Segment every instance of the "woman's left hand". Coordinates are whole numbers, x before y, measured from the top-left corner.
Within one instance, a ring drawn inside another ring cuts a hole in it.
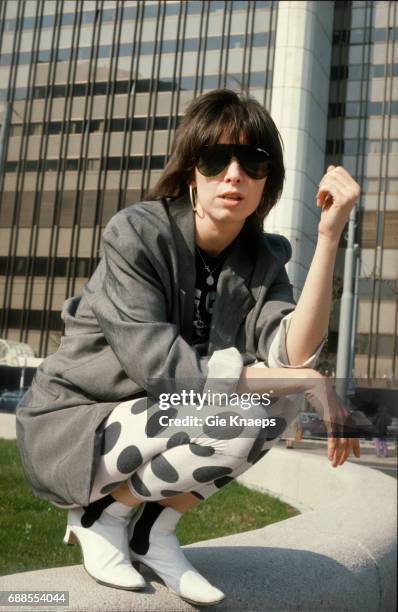
[[[346,460],[349,456],[352,450],[354,456],[359,459],[360,455],[360,446],[358,438],[338,438],[328,437],[328,458],[334,468],[343,465]]]
[[[360,187],[347,171],[341,166],[336,167],[331,165],[327,168],[327,172],[320,181],[319,188],[317,195],[317,206],[322,209],[318,231],[318,235],[337,243],[340,239],[341,234],[349,218],[350,212],[358,199],[360,194]]]

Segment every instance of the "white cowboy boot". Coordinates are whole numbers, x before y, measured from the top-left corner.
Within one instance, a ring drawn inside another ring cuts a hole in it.
[[[71,509],[68,513],[67,527],[64,539],[64,544],[75,544],[77,540],[82,550],[84,567],[88,574],[92,576],[98,583],[116,588],[128,590],[142,589],[146,584],[144,578],[134,569],[131,563],[129,553],[127,527],[132,515],[136,509],[117,502],[110,495],[95,502],[84,508]]]
[[[225,597],[224,593],[210,584],[187,560],[182,551],[175,533],[175,527],[182,514],[170,507],[163,506],[155,502],[147,502],[139,512],[132,519],[129,529],[129,541],[132,561],[140,562],[149,567],[159,576],[170,590],[188,602],[199,605],[207,605],[221,602]]]

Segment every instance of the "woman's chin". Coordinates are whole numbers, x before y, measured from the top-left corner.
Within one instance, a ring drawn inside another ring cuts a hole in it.
[[[214,222],[239,222],[243,223],[248,215],[243,211],[236,208],[221,208],[216,211],[212,211],[212,214],[210,215]]]

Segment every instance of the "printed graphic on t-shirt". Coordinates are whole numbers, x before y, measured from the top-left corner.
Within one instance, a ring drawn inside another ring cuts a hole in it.
[[[193,323],[195,340],[198,342],[206,341],[208,337],[211,318],[216,297],[216,291],[204,291],[198,288],[195,289],[194,306],[194,318]]]

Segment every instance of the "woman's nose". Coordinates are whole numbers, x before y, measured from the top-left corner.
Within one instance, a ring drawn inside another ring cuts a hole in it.
[[[239,181],[242,177],[242,169],[237,159],[232,157],[227,167],[225,177],[226,180],[232,180]]]

